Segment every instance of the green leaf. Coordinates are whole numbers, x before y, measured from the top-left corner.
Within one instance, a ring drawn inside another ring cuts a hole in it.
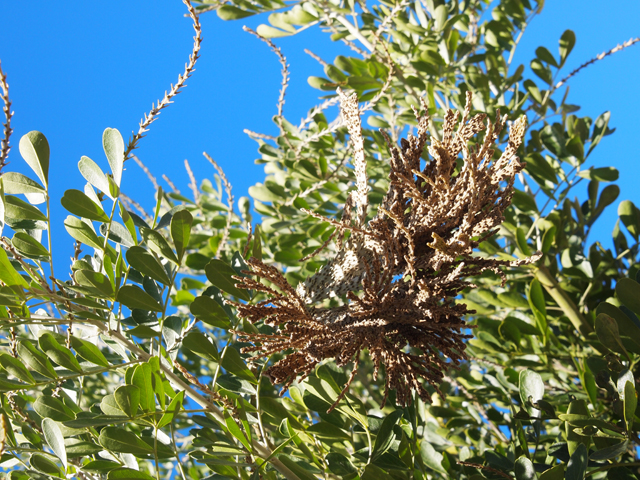
[[[378,430],[373,450],[372,458],[377,458],[387,451],[395,437],[394,431],[394,427],[402,417],[404,411],[397,409],[385,417],[379,430]]]
[[[640,284],[633,280],[628,278],[623,278],[618,280],[616,287],[616,294],[621,303],[637,315],[640,315]]]
[[[115,390],[114,397],[116,402],[120,408],[128,417],[132,418],[136,415],[140,402],[140,389],[134,385],[122,385]]]
[[[626,440],[614,445],[600,449],[589,456],[590,460],[597,461],[607,460],[615,458],[621,455],[627,451],[629,446],[629,440]]]
[[[100,191],[112,198],[109,186],[109,182],[106,176],[95,162],[88,157],[82,156],[78,164],[78,167],[80,172],[87,182]]]
[[[230,326],[228,318],[222,307],[212,298],[206,295],[203,295],[195,298],[189,307],[191,313],[196,317],[205,323],[219,328],[228,329]]]
[[[635,388],[633,382],[627,381],[624,387],[624,416],[627,426],[628,431],[631,431],[633,425],[637,404],[638,402]]]
[[[72,371],[79,373],[84,373],[73,353],[67,348],[61,345],[55,337],[50,332],[44,332],[39,338],[39,346],[49,358],[59,365]]]
[[[83,192],[79,190],[71,189],[65,192],[61,200],[62,206],[71,213],[86,219],[104,222],[109,222],[109,219],[103,210],[102,206],[97,204]]]
[[[426,466],[432,469],[445,475],[447,475],[446,471],[442,465],[443,458],[444,458],[442,454],[436,451],[429,441],[422,439],[420,447],[420,454],[422,459]]]
[[[586,170],[579,172],[579,176],[587,179],[592,180],[607,182],[615,181],[619,178],[619,173],[617,169],[613,167],[603,167],[601,168],[590,168]]]
[[[171,220],[171,225],[170,227],[172,240],[176,249],[178,259],[181,261],[184,255],[186,247],[189,243],[191,228],[193,221],[193,216],[186,210],[180,210],[174,214]]]
[[[140,231],[144,240],[152,251],[162,257],[178,265],[181,264],[164,237],[157,231],[145,228],[141,228]]]
[[[214,362],[219,362],[219,356],[217,348],[214,341],[205,334],[198,331],[191,331],[184,339],[182,343],[183,347]]]
[[[95,460],[87,463],[82,466],[82,471],[85,471],[99,473],[105,473],[116,468],[120,467],[120,463],[104,460]]]
[[[230,294],[245,301],[249,301],[250,297],[247,291],[239,289],[235,286],[236,281],[231,277],[237,275],[233,268],[221,260],[213,259],[205,266],[205,273],[208,279],[213,285]]]
[[[242,445],[250,452],[253,452],[252,446],[243,433],[234,419],[225,410],[224,415],[225,423],[227,427],[227,431],[232,434],[235,438],[239,440]]]
[[[94,231],[88,224],[74,216],[68,215],[64,222],[65,228],[71,237],[80,242],[96,249],[102,250],[103,245]]]
[[[368,464],[365,468],[361,476],[360,475],[360,480],[393,480],[394,477],[390,476],[384,469],[372,464]]]
[[[77,415],[58,398],[46,395],[42,395],[36,399],[33,405],[34,410],[43,418],[49,418],[56,421],[63,422],[74,420]]]
[[[131,381],[132,385],[134,385],[139,389],[140,395],[139,405],[142,410],[146,412],[155,411],[155,399],[152,381],[152,369],[148,362],[137,366],[134,371]]]
[[[540,46],[535,51],[537,58],[544,62],[554,66],[555,67],[559,67],[556,60],[551,53],[546,47]]]
[[[119,131],[113,128],[107,128],[103,133],[102,142],[104,151],[107,157],[113,176],[114,181],[118,187],[120,187],[124,160],[124,151],[125,149],[123,139]]]
[[[525,456],[521,456],[516,460],[515,465],[515,474],[516,480],[536,480],[537,478],[533,464],[530,459]]]
[[[591,143],[587,155],[597,146],[604,136],[605,136],[613,131],[608,129],[608,125],[610,117],[610,112],[603,112],[596,120],[591,138]]]
[[[105,367],[109,367],[109,363],[98,347],[89,341],[80,338],[75,335],[71,336],[71,345],[78,355],[85,360],[94,364]]]
[[[47,221],[47,216],[45,215],[36,207],[15,196],[8,195],[4,197],[5,207],[5,215],[15,219],[22,220]]]
[[[305,469],[296,462],[295,462],[289,457],[285,455],[280,455],[279,460],[288,468],[301,480],[317,480],[317,478],[310,472]]]
[[[22,174],[15,172],[7,172],[2,175],[2,181],[4,188],[4,194],[26,194],[28,193],[43,194],[47,191],[38,183]]]
[[[67,462],[67,454],[63,435],[60,428],[56,422],[50,418],[44,418],[42,422],[42,429],[46,441],[49,446],[62,463],[66,471],[68,463]]]
[[[640,234],[640,211],[630,200],[625,200],[620,203],[618,209],[618,214],[621,220],[629,232],[637,242]]]
[[[135,245],[127,250],[126,257],[130,265],[141,273],[148,276],[165,285],[170,285],[170,280],[162,264],[158,261],[156,257],[143,248]]]
[[[575,33],[571,30],[566,30],[562,35],[559,42],[559,52],[561,61],[560,64],[561,66],[565,63],[566,59],[571,52],[575,44],[576,40]]]
[[[531,417],[540,417],[540,411],[530,405],[536,403],[543,398],[544,392],[544,384],[541,377],[538,373],[528,369],[527,369],[520,372],[519,381],[519,391],[522,404]]]
[[[16,232],[11,241],[13,246],[22,254],[30,258],[47,258],[50,256],[48,250],[39,242],[29,235],[23,232]]]
[[[132,236],[128,229],[123,225],[115,221],[112,221],[109,226],[108,231],[108,239],[125,247],[131,247],[135,245],[135,241],[134,241]],[[109,225],[104,223],[100,225],[100,231],[103,236],[107,236],[107,226]]]
[[[26,287],[29,285],[24,278],[18,273],[9,260],[7,253],[4,249],[0,248],[0,280],[8,286],[13,286]]]
[[[37,350],[33,344],[27,340],[21,340],[18,344],[17,348],[19,356],[25,363],[28,367],[46,377],[54,379],[58,377],[51,363],[45,354]]]
[[[155,480],[155,478],[143,472],[129,468],[123,467],[110,470],[107,476],[107,480]]]
[[[141,288],[135,285],[125,285],[119,289],[116,300],[131,309],[140,309],[150,311],[159,312],[163,312],[163,306]]]
[[[89,287],[96,291],[96,296],[103,298],[112,298],[115,294],[110,280],[106,275],[90,270],[79,270],[75,272],[74,277],[79,285]]]
[[[564,475],[566,465],[563,463],[559,464],[554,466],[555,467],[550,468],[545,471],[539,476],[539,480],[562,480],[565,478]]]
[[[30,461],[31,466],[36,470],[47,475],[52,476],[58,478],[65,478],[65,476],[58,465],[48,458],[41,454],[36,453],[31,456]]]
[[[435,25],[436,31],[441,31],[444,26],[446,22],[448,15],[448,9],[446,5],[442,4],[436,7],[434,14]]]
[[[629,357],[620,337],[618,326],[615,319],[603,313],[596,315],[595,326],[596,335],[601,343],[610,350],[624,355]]]
[[[237,350],[230,346],[226,350],[224,357],[221,362],[221,366],[230,373],[248,381],[254,384],[258,383],[253,373],[248,368]]]
[[[8,354],[2,353],[0,356],[0,364],[8,373],[12,375],[18,379],[31,384],[36,382],[31,374],[19,359],[15,358]]]
[[[23,158],[39,178],[46,188],[48,185],[48,177],[50,150],[48,142],[45,136],[41,132],[35,131],[31,131],[22,137],[19,143],[19,150]]]
[[[545,336],[547,331],[546,308],[546,304],[542,287],[540,283],[537,279],[533,279],[530,284],[527,293],[527,299],[536,319],[538,328]]]
[[[340,476],[344,476],[352,474],[358,470],[353,466],[348,458],[341,454],[336,452],[332,452],[326,455],[325,460],[331,473]]]
[[[293,32],[282,30],[265,24],[261,24],[257,27],[256,31],[259,35],[265,38],[276,38],[288,36],[292,35]]]
[[[105,449],[120,453],[129,453],[135,455],[142,455],[142,456],[153,453],[153,448],[146,443],[134,434],[122,428],[114,427],[106,427],[102,429],[99,438],[99,442]]]
[[[171,423],[177,414],[182,409],[182,405],[184,398],[185,392],[186,391],[182,390],[174,397],[161,418],[158,424],[158,428],[161,428]]]
[[[256,14],[256,12],[246,11],[232,5],[223,5],[216,10],[218,15],[221,19],[226,21],[231,20],[235,20],[251,16]]]
[[[117,415],[104,415],[85,412],[85,415],[81,416],[79,415],[77,419],[64,422],[64,425],[71,428],[80,428],[99,427],[121,423],[126,423],[130,419],[126,416],[122,415],[123,412],[118,409],[116,410],[121,414]]]
[[[632,320],[621,310],[617,307],[607,302],[601,302],[596,309],[596,316],[601,313],[604,313],[615,319],[615,320],[618,325],[618,330],[622,332],[624,337],[629,337],[640,346],[640,326],[638,325]]]
[[[572,455],[567,465],[565,476],[565,480],[583,480],[585,476],[587,467],[588,457],[587,449],[584,444],[580,444]]]

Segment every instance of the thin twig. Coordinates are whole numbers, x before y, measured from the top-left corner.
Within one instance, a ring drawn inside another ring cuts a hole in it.
[[[224,250],[232,222],[234,198],[232,194],[232,187],[222,169],[212,157],[205,152],[202,153],[213,166],[222,180],[228,199],[228,215],[227,220],[222,237],[214,254],[215,257]]]
[[[144,117],[140,122],[138,132],[133,135],[128,144],[125,150],[124,157],[125,162],[129,157],[130,153],[136,148],[140,139],[144,137],[150,125],[155,121],[162,110],[172,103],[172,98],[178,94],[184,86],[195,70],[195,65],[199,57],[199,52],[202,40],[200,22],[195,10],[191,4],[190,0],[182,0],[189,10],[189,15],[193,22],[193,27],[196,33],[193,48],[188,62],[185,67],[184,73],[179,75],[177,83],[170,86],[169,93],[165,92],[164,97],[155,104],[153,104],[149,113],[144,115]]]
[[[3,125],[4,127],[4,133],[2,141],[0,143],[0,172],[6,164],[6,160],[10,150],[9,140],[13,130],[10,125],[13,114],[11,111],[11,102],[9,96],[9,87],[6,79],[6,75],[3,71],[0,63],[0,89],[2,93],[0,96],[4,102],[3,111],[6,121]]]
[[[284,129],[284,123],[283,110],[285,102],[285,96],[289,81],[289,73],[287,61],[280,48],[275,45],[271,40],[262,36],[247,26],[243,26],[243,30],[255,36],[267,44],[278,57],[282,68],[281,71],[282,76],[281,87],[277,107],[278,112],[276,117],[276,121],[280,129],[281,134],[286,138],[286,133]]]
[[[310,111],[306,118],[302,120],[301,124],[297,129],[301,131],[307,128],[307,125],[311,123],[315,116],[328,108],[336,105],[339,101],[339,97],[335,96],[326,100],[321,104],[316,106],[312,109]]]
[[[304,49],[304,52],[310,56],[314,59],[324,67],[328,67],[328,63],[324,61],[324,60],[314,53],[312,52],[308,49]]]
[[[392,21],[400,11],[407,7],[411,3],[407,0],[403,0],[403,1],[397,4],[382,21],[379,25],[374,35],[371,45],[374,52],[376,47],[380,39],[380,37],[384,32]]]
[[[243,132],[244,133],[252,137],[262,139],[274,141],[278,140],[277,139],[277,138],[271,135],[263,134],[255,132],[252,131],[248,129],[244,129]]]
[[[192,192],[194,197],[194,201],[197,205],[199,198],[199,193],[196,180],[193,172],[186,158],[184,161],[185,168],[187,172],[190,181],[188,185]]]
[[[129,197],[125,194],[121,192],[119,198],[125,205],[125,209],[127,206],[135,208],[138,212],[147,222],[151,222],[153,219],[144,209],[141,205],[134,200]],[[128,210],[132,210],[129,207]]]
[[[595,57],[581,65],[560,81],[555,85],[554,90],[556,90],[564,84],[583,69],[594,63],[603,59],[606,57],[640,42],[640,37],[632,38],[625,42],[620,44],[608,51],[601,53]]]
[[[167,175],[163,174],[162,177],[164,181],[168,184],[171,189],[173,193],[180,194],[180,192],[175,185],[170,179]]]
[[[159,186],[156,178],[150,171],[146,166],[135,154],[131,154],[131,157],[136,163],[143,171],[144,172],[156,191],[158,190]]]

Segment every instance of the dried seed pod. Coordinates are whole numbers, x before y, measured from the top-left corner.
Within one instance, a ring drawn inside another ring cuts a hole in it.
[[[375,217],[364,225],[368,205],[365,162],[360,122],[356,96],[347,97],[340,93],[342,111],[354,146],[357,187],[354,196],[357,217],[351,222],[349,202],[342,221],[324,219],[340,228],[352,231],[349,239],[325,266],[294,289],[278,270],[255,259],[248,260],[253,275],[269,282],[274,288],[247,277],[238,279],[238,287],[263,291],[269,298],[254,305],[235,304],[241,317],[278,327],[275,335],[238,333],[255,346],[244,349],[259,358],[289,349],[294,351],[265,371],[273,383],[284,384],[283,393],[296,378],[308,376],[321,361],[332,358],[341,366],[354,361],[354,370],[337,403],[346,391],[357,370],[360,353],[366,348],[377,370],[383,365],[385,376],[385,401],[390,390],[395,388],[397,401],[401,406],[410,403],[413,390],[426,402],[432,397],[424,385],[425,381],[437,390],[447,368],[458,366],[465,358],[465,315],[471,312],[464,303],[455,303],[455,297],[470,284],[465,279],[489,269],[504,276],[500,267],[520,265],[536,261],[540,254],[517,262],[483,258],[471,255],[479,243],[494,234],[511,202],[515,175],[525,167],[515,155],[525,131],[525,119],[521,118],[512,124],[507,147],[498,160],[492,161],[495,142],[507,119],[498,117],[494,124],[482,114],[469,118],[472,98],[469,92],[461,123],[457,123],[459,113],[450,110],[445,115],[441,140],[432,139],[428,149],[431,159],[421,171],[420,159],[427,142],[428,117],[416,115],[418,122],[417,135],[402,141],[400,149],[388,141],[391,155],[389,189]],[[346,302],[338,307],[322,307],[322,301],[333,296],[347,296]],[[468,147],[469,140],[484,130],[485,136],[473,149]],[[461,155],[463,160],[461,168],[456,162]]]

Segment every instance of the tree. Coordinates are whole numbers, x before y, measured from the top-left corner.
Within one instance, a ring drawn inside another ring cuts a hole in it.
[[[637,282],[640,211],[631,201],[620,202],[613,251],[586,239],[601,214],[618,196],[616,169],[588,167],[587,158],[609,130],[607,112],[595,120],[578,116],[561,88],[576,72],[557,80],[576,39],[570,30],[561,35],[558,56],[540,46],[530,65],[534,78],[524,78],[524,66],[511,65],[517,37],[542,7],[523,1],[482,2],[328,3],[314,0],[292,5],[277,1],[192,4],[184,0],[197,35],[185,70],[127,143],[116,129],[106,128],[102,144],[112,172],[105,173],[86,156],[77,164],[87,183],[82,190],[68,190],[60,201],[69,214],[64,227],[77,244],[68,282],[55,273],[50,247],[49,146],[45,135],[34,130],[19,140],[19,151],[36,178],[4,171],[0,194],[5,235],[0,252],[0,314],[5,338],[0,355],[0,451],[10,479],[37,478],[346,478],[632,478],[637,472],[636,367],[640,352],[640,286]],[[213,10],[225,21],[273,11],[256,33],[277,53],[284,71],[274,138],[254,133],[267,177],[249,191],[260,220],[252,219],[250,200],[242,198],[236,213],[229,183],[216,162],[216,182],[193,182],[193,198],[158,189],[151,215],[119,190],[123,168],[151,124],[184,86],[198,60],[201,35],[199,16]],[[325,65],[326,78],[309,78],[310,84],[331,93],[297,127],[283,117],[288,63],[270,39],[318,25],[355,52]],[[11,110],[5,73],[0,74],[6,118],[0,161],[3,168],[10,148]],[[575,185],[589,181],[586,201],[571,200]],[[327,119],[326,110],[340,102],[341,118]]]

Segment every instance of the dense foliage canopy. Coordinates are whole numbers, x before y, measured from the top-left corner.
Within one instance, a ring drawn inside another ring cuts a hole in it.
[[[639,209],[629,200],[618,202],[619,221],[613,233],[613,251],[588,238],[602,212],[619,198],[616,169],[589,167],[589,156],[609,130],[609,112],[595,119],[580,116],[567,97],[565,63],[577,39],[569,29],[561,36],[557,54],[541,46],[528,67],[512,64],[519,38],[543,5],[524,0],[408,1],[245,0],[184,2],[195,27],[194,47],[184,71],[127,143],[116,129],[106,128],[102,141],[107,162],[82,157],[77,166],[88,184],[66,191],[60,202],[70,214],[63,223],[76,248],[68,273],[52,258],[49,183],[49,145],[44,133],[33,131],[20,138],[18,150],[33,176],[7,171],[12,111],[5,73],[0,72],[5,119],[0,155],[0,243],[0,463],[9,478],[156,479],[165,478],[318,479],[503,478],[530,479],[637,478],[640,419],[637,398],[640,352]],[[158,187],[153,210],[144,210],[148,202],[120,190],[124,162],[132,162],[145,132],[185,85],[200,55],[201,16],[215,13],[225,21],[269,13],[268,22],[253,32],[272,47],[284,68],[276,122],[280,133],[274,137],[252,132],[267,176],[235,205],[230,184],[217,163],[207,156],[217,173],[213,181],[192,179],[190,197]],[[353,54],[320,61],[326,75],[308,78],[311,85],[328,93],[298,126],[282,114],[289,74],[286,60],[271,39],[312,27],[349,46]],[[588,197],[580,203],[573,187],[588,181]]]

